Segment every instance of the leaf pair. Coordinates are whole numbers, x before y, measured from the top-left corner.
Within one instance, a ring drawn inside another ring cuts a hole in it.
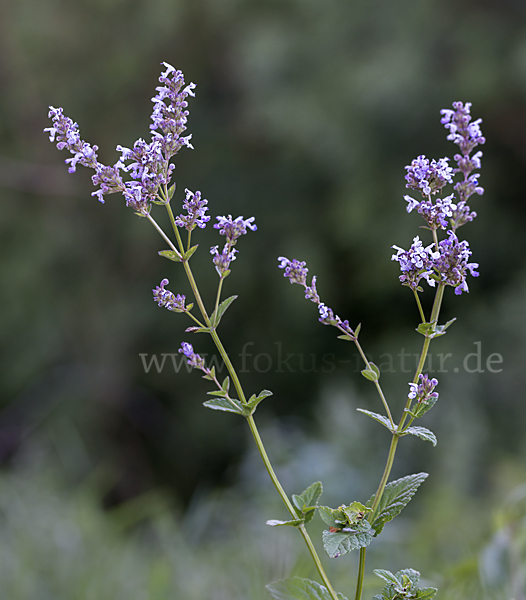
[[[264,390],[257,396],[254,394],[250,397],[246,404],[242,404],[239,400],[233,399],[228,396],[229,377],[227,376],[222,385],[222,389],[208,393],[209,395],[218,396],[217,398],[214,398],[203,403],[206,407],[217,410],[239,414],[246,417],[254,413],[259,403],[265,398],[272,395],[272,392],[268,390]],[[226,385],[226,390],[225,387],[225,382],[228,382]]]
[[[394,428],[389,420],[386,416],[363,409],[357,408],[358,411],[369,416],[386,427],[390,432],[394,434],[396,433],[401,436],[410,435],[414,435],[426,441],[431,442],[435,447],[437,443],[437,439],[434,433],[426,428],[418,426],[412,426],[407,428],[400,432],[395,428]]]
[[[296,527],[303,524],[310,522],[314,516],[315,512],[318,507],[318,501],[323,491],[322,483],[318,481],[312,484],[299,495],[293,494],[292,499],[294,508],[299,518],[286,521],[276,520],[268,520],[266,523],[271,526],[292,526]]]
[[[424,588],[418,588],[418,582],[420,578],[420,573],[412,569],[403,569],[394,574],[389,571],[381,569],[377,569],[372,572],[384,580],[386,584],[381,594],[374,596],[372,600],[398,600],[400,599],[429,600],[435,596],[437,589],[432,587]]]

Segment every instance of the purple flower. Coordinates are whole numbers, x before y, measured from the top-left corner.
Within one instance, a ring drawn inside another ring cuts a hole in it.
[[[206,375],[210,375],[211,370],[206,368],[205,364],[204,359],[194,352],[193,348],[191,344],[186,342],[183,342],[178,352],[183,353],[187,359],[187,364],[192,367],[202,370]]]
[[[180,214],[175,220],[176,225],[180,227],[185,227],[188,231],[192,231],[196,225],[201,228],[205,227],[207,222],[210,220],[210,216],[205,215],[205,213],[209,208],[205,205],[209,202],[205,199],[201,199],[201,192],[196,190],[195,194],[188,189],[186,189],[186,199],[183,204],[183,208],[187,210],[188,215]]]
[[[452,182],[453,169],[448,164],[449,158],[444,158],[430,161],[423,154],[412,161],[411,165],[406,166],[407,173],[405,177],[407,182],[406,187],[416,190],[421,192],[423,196],[429,196],[436,193],[448,183]]]
[[[413,417],[419,418],[435,404],[439,395],[434,389],[439,381],[435,378],[429,379],[429,376],[420,374],[418,383],[409,383],[410,391],[407,397],[412,400],[416,400],[416,403],[410,411]]]
[[[245,220],[241,215],[234,220],[230,214],[228,217],[220,216],[216,217],[219,222],[213,225],[213,227],[219,230],[219,233],[226,236],[228,242],[233,245],[241,235],[247,234],[247,227],[253,231],[257,231],[257,227],[254,222],[256,217],[251,217]]]
[[[479,144],[484,144],[486,140],[482,135],[480,128],[481,119],[471,122],[470,110],[473,103],[468,102],[464,104],[461,102],[453,102],[453,109],[441,109],[442,118],[441,122],[450,133],[447,137],[448,140],[452,141],[460,147],[461,151],[464,156],[469,155],[472,149]]]
[[[175,296],[171,291],[165,289],[165,286],[169,283],[169,279],[163,279],[160,285],[153,289],[153,299],[157,302],[159,307],[164,307],[171,311],[180,313],[189,311],[193,305],[185,306],[185,295],[179,295]]]
[[[466,240],[460,242],[453,231],[448,231],[448,238],[439,242],[439,253],[433,256],[433,266],[440,279],[442,284],[451,286],[455,288],[455,294],[460,295],[463,291],[469,292],[468,286],[466,282],[466,277],[468,270],[473,277],[477,277],[480,274],[475,270],[479,265],[476,263],[467,263],[472,253]]]
[[[235,255],[238,251],[237,249],[230,249],[229,245],[226,243],[221,253],[219,253],[218,246],[211,247],[210,252],[213,256],[213,262],[219,275],[223,278],[227,276],[229,272],[230,263],[236,258]]]
[[[308,272],[308,268],[306,268],[306,262],[301,262],[295,259],[291,261],[284,257],[279,257],[278,259],[281,263],[278,267],[286,270],[284,272],[284,277],[288,278],[291,284],[295,283],[306,286],[306,277]]]
[[[422,215],[428,224],[429,228],[435,230],[439,228],[445,229],[448,225],[448,218],[452,217],[457,207],[452,201],[454,195],[452,194],[444,198],[436,197],[434,204],[430,197],[419,202],[407,195],[403,197],[408,203],[407,212],[411,212],[415,207],[420,215]]]
[[[391,247],[397,250],[397,253],[392,255],[392,260],[396,261],[399,263],[402,274],[399,278],[403,285],[410,287],[414,292],[418,289],[420,280],[424,278],[430,286],[434,287],[435,283],[432,258],[439,255],[433,251],[433,243],[425,248],[417,235],[408,251],[395,245]]]
[[[154,131],[161,130],[164,143],[164,149],[168,158],[176,154],[183,145],[193,148],[190,142],[192,136],[180,137],[185,130],[189,113],[186,109],[188,105],[186,98],[194,95],[195,84],[191,83],[185,87],[184,74],[166,62],[161,63],[166,67],[166,71],[161,74],[159,81],[162,85],[156,88],[157,94],[152,100],[154,107],[151,118],[154,123],[149,128]]]
[[[289,279],[291,284],[295,283],[303,286],[305,290],[305,298],[317,304],[320,316],[318,320],[323,324],[335,326],[343,332],[354,338],[355,335],[347,320],[343,321],[328,307],[321,301],[316,288],[316,276],[313,276],[312,281],[309,287],[306,280],[308,270],[304,261],[301,262],[295,259],[291,261],[285,257],[279,257],[280,264],[279,267],[285,269],[284,276]]]

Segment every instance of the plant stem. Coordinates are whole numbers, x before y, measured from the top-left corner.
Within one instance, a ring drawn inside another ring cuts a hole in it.
[[[407,417],[411,404],[412,400],[408,398],[402,415],[400,421],[392,438],[387,461],[384,471],[373,502],[372,509],[368,516],[368,520],[372,523],[374,520],[375,514],[387,484],[394,461],[397,445],[400,438],[400,433]],[[360,555],[355,600],[361,600],[365,567],[365,563],[366,555],[365,548],[361,548]],[[444,285],[439,283],[435,296],[430,321],[432,323],[437,324],[444,292]],[[432,338],[426,336],[423,345],[419,361],[413,381],[413,384],[417,382],[420,374],[422,373]],[[418,302],[420,310],[421,310],[420,303]],[[361,353],[365,360],[365,355]]]
[[[299,518],[289,499],[283,489],[274,471],[265,449],[252,415],[246,418],[260,454],[271,480],[293,519]],[[321,578],[325,586],[329,592],[333,600],[338,600],[337,596],[324,570],[318,555],[310,537],[303,523],[298,528],[307,546]]]

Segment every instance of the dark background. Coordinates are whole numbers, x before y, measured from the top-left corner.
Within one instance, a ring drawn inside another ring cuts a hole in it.
[[[344,0],[114,0],[7,0],[0,5],[0,239],[1,253],[0,460],[5,471],[16,470],[22,456],[38,453],[74,488],[99,468],[105,473],[95,488],[102,507],[115,507],[149,490],[160,490],[185,511],[197,494],[244,484],[247,496],[261,466],[245,454],[250,441],[240,420],[202,408],[209,386],[194,373],[144,372],[139,354],[175,353],[184,339],[202,354],[213,351],[205,336],[188,337],[186,319],[155,307],[149,291],[167,276],[173,292],[190,294],[181,269],[156,255],[164,246],[157,233],[113,195],[102,205],[92,198],[90,175],[84,168],[69,176],[61,154],[43,133],[49,105],[59,106],[79,124],[83,138],[99,146],[99,159],[110,164],[117,160],[116,144],[131,146],[138,137],[147,138],[154,90],[163,60],[182,70],[197,86],[187,126],[196,150],[182,149],[176,160],[174,212],[183,201],[185,188],[201,190],[213,215],[255,216],[259,230],[239,240],[239,253],[224,293],[240,295],[222,322],[220,334],[238,369],[244,344],[253,343],[242,380],[248,393],[273,390],[256,414],[268,436],[270,456],[282,466],[286,485],[306,485],[325,474],[338,491],[369,496],[376,486],[387,451],[388,435],[354,411],[355,406],[381,411],[372,387],[359,375],[353,346],[335,339],[335,330],[318,324],[315,307],[284,279],[275,259],[282,255],[306,260],[323,300],[352,325],[362,322],[361,343],[374,359],[389,352],[395,365],[382,381],[397,415],[402,408],[410,375],[401,371],[398,354],[419,352],[421,338],[414,331],[419,319],[410,292],[399,285],[397,265],[390,261],[392,243],[408,248],[421,223],[417,215],[405,213],[405,165],[420,154],[436,158],[455,154],[438,114],[455,100],[470,101],[486,138],[481,179],[486,194],[471,199],[479,218],[459,231],[470,242],[481,277],[469,280],[470,294],[457,297],[447,289],[442,319],[458,318],[446,336],[433,343],[432,353],[453,353],[447,372],[440,375],[440,401],[425,423],[440,437],[436,450],[417,440],[404,440],[393,477],[423,468],[432,474],[435,488],[455,489],[467,502],[486,497],[491,504],[524,479],[525,246],[523,178],[526,164],[526,5],[520,1],[376,1],[361,3]],[[207,248],[220,242],[212,227],[193,236],[200,248],[192,263],[203,295],[211,304],[217,283]],[[323,445],[347,444],[337,468],[323,463]],[[484,372],[466,373],[462,361],[480,346]],[[502,355],[502,372],[492,374],[484,367],[488,355]],[[279,354],[294,353],[292,372],[277,368]],[[313,451],[304,462],[293,455],[305,446]],[[328,354],[335,370],[320,368]],[[346,480],[340,469],[352,470],[352,481]]]

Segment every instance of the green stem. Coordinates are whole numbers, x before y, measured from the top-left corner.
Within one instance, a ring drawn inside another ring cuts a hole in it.
[[[377,509],[382,497],[390,475],[394,461],[396,450],[400,436],[399,432],[401,432],[408,414],[412,400],[408,398],[405,408],[395,432],[392,438],[387,461],[385,466],[384,471],[373,502],[372,509],[368,516],[368,520],[372,523],[375,517]],[[365,567],[365,563],[366,555],[365,548],[360,549],[360,559],[358,571],[358,577],[356,589],[355,600],[361,600]],[[436,325],[439,315],[444,292],[444,284],[439,284],[436,292],[431,315],[430,322]],[[419,361],[413,381],[415,384],[422,372],[427,356],[432,337],[425,337]]]
[[[293,519],[297,519],[298,515],[282,487],[274,471],[265,449],[252,415],[246,418],[260,454],[271,480]],[[329,592],[333,600],[338,600],[337,596],[324,570],[318,555],[310,537],[303,523],[298,528],[306,544],[320,576],[325,586]]]

